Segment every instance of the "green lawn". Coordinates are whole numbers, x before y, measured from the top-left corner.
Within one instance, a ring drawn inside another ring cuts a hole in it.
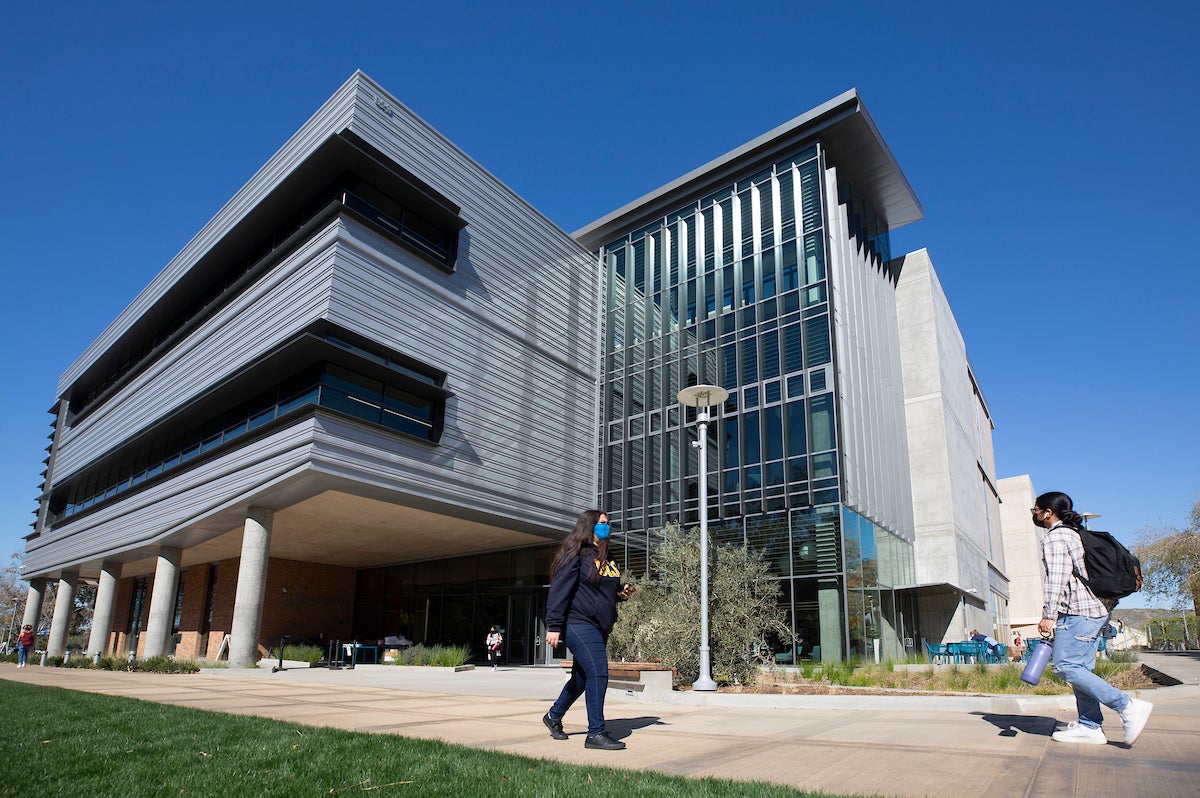
[[[593,798],[604,796],[818,796],[822,793],[799,793],[781,786],[710,779],[690,780],[643,772],[569,765],[396,736],[356,733],[218,713],[0,680],[0,702],[8,716],[0,729],[0,750],[5,753],[4,791],[10,788],[21,794],[82,796],[289,795],[455,796],[459,798],[518,796]]]

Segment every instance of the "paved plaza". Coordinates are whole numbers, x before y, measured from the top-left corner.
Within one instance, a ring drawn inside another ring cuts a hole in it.
[[[558,668],[483,669],[459,672],[369,665],[350,670],[291,668],[282,671],[207,669],[198,675],[159,675],[0,665],[0,679],[139,698],[163,703],[359,731],[435,739],[492,750],[575,763],[652,770],[674,775],[772,781],[804,789],[868,795],[978,797],[1041,796],[1192,798],[1200,794],[1200,654],[1143,654],[1143,662],[1181,681],[1179,685],[1140,692],[1155,704],[1154,715],[1134,748],[1124,746],[1118,717],[1106,712],[1107,746],[1069,745],[1050,741],[1056,723],[1074,719],[1073,701],[1062,697],[777,696],[673,693],[668,701],[653,701],[610,689],[606,712],[610,731],[629,745],[617,753],[583,748],[586,720],[582,700],[564,720],[570,741],[552,741],[539,720],[557,693],[563,678]]]

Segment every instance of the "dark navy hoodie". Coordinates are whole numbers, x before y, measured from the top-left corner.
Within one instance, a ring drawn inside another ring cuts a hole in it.
[[[546,616],[546,626],[548,632],[563,632],[567,624],[587,623],[598,628],[607,639],[617,617],[617,594],[621,586],[619,570],[611,560],[603,566],[598,562],[599,550],[594,544],[588,543],[583,546],[578,557],[564,564],[554,576],[550,587]],[[601,576],[597,584],[592,584],[591,577],[599,568]]]

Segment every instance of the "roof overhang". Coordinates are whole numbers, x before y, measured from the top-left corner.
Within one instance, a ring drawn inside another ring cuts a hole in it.
[[[647,219],[671,212],[680,205],[700,198],[719,186],[775,163],[797,149],[817,141],[830,155],[832,163],[848,175],[858,191],[867,196],[892,230],[923,218],[923,208],[854,88],[636,200],[575,232],[572,236],[588,249],[594,251],[617,236],[643,225]]]
[[[976,591],[946,582],[933,582],[895,587],[896,592],[910,595],[916,598],[951,597],[957,600],[962,600],[975,605],[986,607],[985,599]]]

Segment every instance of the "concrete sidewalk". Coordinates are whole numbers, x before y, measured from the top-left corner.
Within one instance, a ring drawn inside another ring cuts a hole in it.
[[[575,763],[652,770],[675,775],[771,781],[799,788],[849,794],[916,796],[1004,796],[1194,798],[1200,791],[1200,660],[1146,662],[1184,683],[1141,693],[1157,705],[1146,730],[1133,748],[1124,747],[1119,721],[1111,712],[1106,719],[1107,746],[1078,746],[1051,742],[1055,722],[1075,719],[1074,710],[1058,698],[1024,699],[977,697],[787,696],[707,695],[701,704],[646,702],[611,690],[606,709],[610,731],[629,745],[623,752],[584,750],[585,713],[581,701],[565,719],[570,741],[552,741],[539,720],[563,684],[558,668],[483,669],[456,673],[438,669],[361,666],[353,670],[290,669],[279,672],[212,669],[193,676],[122,673],[0,665],[0,678],[342,729],[429,738],[510,753]]]

